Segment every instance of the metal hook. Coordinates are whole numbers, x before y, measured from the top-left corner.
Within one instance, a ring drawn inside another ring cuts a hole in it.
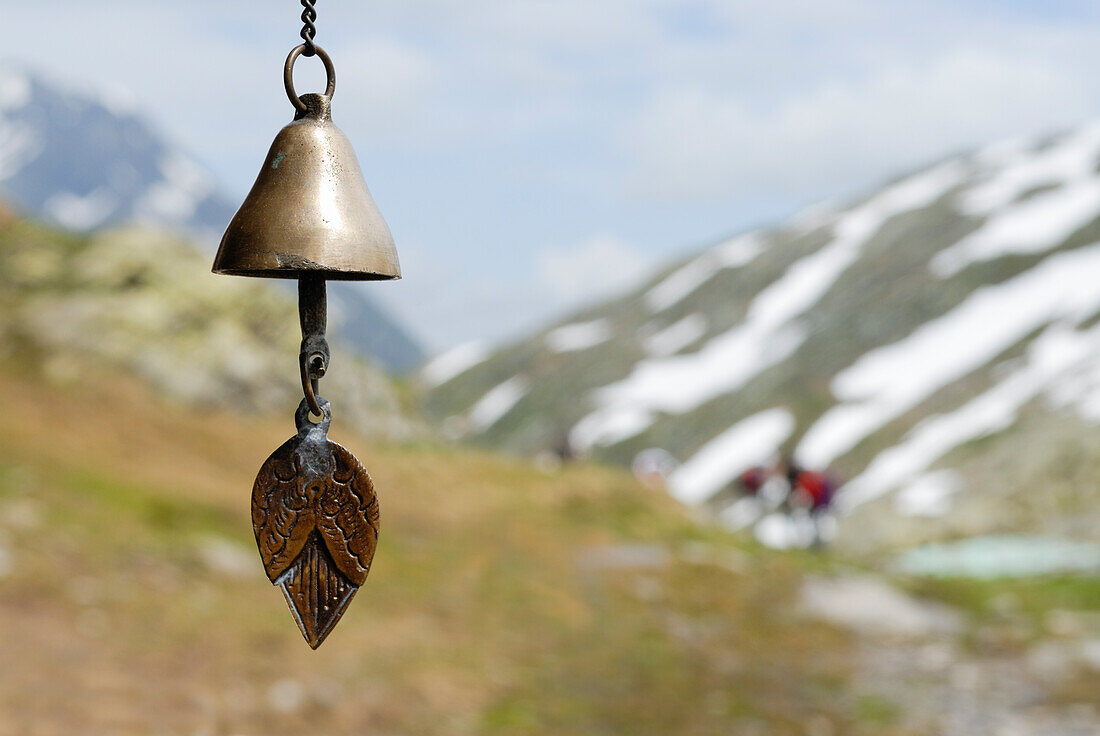
[[[319,380],[326,374],[330,358],[329,348],[325,334],[327,326],[327,300],[325,280],[321,277],[310,275],[303,275],[299,280],[299,315],[303,338],[300,351],[300,371],[304,397],[312,413],[316,416],[323,416],[324,412],[317,396]]]

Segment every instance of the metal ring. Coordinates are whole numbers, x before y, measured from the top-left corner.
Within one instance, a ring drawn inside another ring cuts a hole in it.
[[[300,55],[307,50],[306,44],[300,44],[291,50],[284,65],[284,84],[288,97],[297,110],[301,112],[306,112],[307,108],[295,91],[293,79],[293,73],[295,62]],[[324,95],[330,99],[334,94],[336,86],[336,78],[334,66],[328,54],[319,46],[315,46],[316,56],[321,59],[326,71],[327,83]]]
[[[316,394],[318,390],[319,380],[310,377],[306,354],[300,355],[300,369],[304,398],[310,410],[314,416],[323,416],[324,414]]]
[[[303,399],[299,404],[295,412],[295,422],[299,432],[311,428],[320,426],[326,433],[331,423],[332,415],[330,402],[322,397],[317,397],[319,402],[321,411],[317,416],[321,417],[320,421],[314,423],[310,417],[312,410],[308,405],[307,400]]]

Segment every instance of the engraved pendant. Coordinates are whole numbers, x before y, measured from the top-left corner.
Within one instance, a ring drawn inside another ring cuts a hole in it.
[[[379,509],[372,481],[365,468],[348,450],[327,438],[331,417],[329,403],[322,399],[323,419],[317,424],[310,422],[307,401],[300,403],[295,416],[298,433],[274,452],[262,466],[255,481],[252,500],[253,524],[259,551],[269,579],[281,589],[303,635],[315,650],[333,629],[368,574],[377,543],[379,527]]]

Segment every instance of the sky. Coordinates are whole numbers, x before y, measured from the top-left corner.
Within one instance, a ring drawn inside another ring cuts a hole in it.
[[[506,340],[636,283],[659,266],[743,230],[774,223],[817,201],[843,199],[948,154],[1004,138],[1044,134],[1100,117],[1100,10],[1091,2],[864,0],[318,0],[317,42],[331,54],[338,73],[332,116],[354,143],[367,181],[397,240],[405,276],[403,282],[364,285],[434,352],[471,339]],[[276,132],[293,117],[280,80],[283,60],[298,39],[300,6],[290,0],[151,2],[144,0],[37,0],[32,4],[0,0],[0,8],[19,23],[5,35],[3,53],[13,61],[71,85],[102,89],[132,102],[169,138],[210,168],[231,200],[243,199]],[[301,60],[296,77],[299,93],[324,87],[319,61]]]

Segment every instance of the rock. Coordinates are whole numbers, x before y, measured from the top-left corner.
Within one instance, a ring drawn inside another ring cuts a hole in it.
[[[962,620],[958,613],[943,605],[921,601],[902,592],[880,579],[869,576],[847,576],[834,578],[814,577],[807,580],[802,587],[801,606],[807,614],[860,633],[878,636],[921,637],[936,634],[955,634],[961,630]]]
[[[621,544],[587,548],[578,554],[577,563],[580,568],[587,570],[625,570],[658,569],[666,567],[671,562],[671,556],[665,548],[658,545],[644,544]]]
[[[210,537],[198,543],[196,550],[205,565],[213,571],[229,577],[240,578],[255,575],[260,566],[259,560],[254,551],[247,550],[241,546],[220,538]]]
[[[287,714],[297,712],[304,706],[306,699],[305,687],[298,680],[287,678],[274,683],[268,688],[267,695],[268,703],[272,709],[280,713]]]
[[[1082,642],[1078,650],[1077,658],[1079,662],[1088,668],[1096,672],[1100,672],[1100,639],[1090,639]]]
[[[31,242],[16,238],[0,243],[0,344],[30,345],[40,361],[40,370],[59,386],[78,380],[90,362],[104,362],[137,374],[172,399],[203,407],[216,406],[250,412],[283,411],[289,418],[302,396],[296,365],[300,339],[296,301],[287,285],[256,279],[219,278],[210,273],[209,257],[186,242],[160,232],[129,227],[81,238],[45,234]],[[333,364],[322,389],[340,417],[368,436],[404,439],[424,432],[422,425],[408,417],[390,380],[380,370],[356,357],[351,349],[333,344]]]

